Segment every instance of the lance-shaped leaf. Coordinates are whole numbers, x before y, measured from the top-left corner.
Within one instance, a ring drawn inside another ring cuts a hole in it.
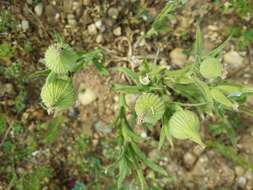
[[[139,119],[140,119],[144,122],[154,124],[160,119],[161,119],[165,111],[165,108],[164,103],[160,97],[156,95],[152,94],[143,94],[137,99],[135,107],[135,110],[137,114]]]
[[[229,108],[231,108],[235,110],[239,109],[238,108],[238,104],[233,102],[222,93],[219,89],[214,88],[211,90],[211,94],[214,100],[219,103]]]
[[[222,66],[221,62],[218,59],[210,57],[208,58],[207,58],[203,61],[201,62],[200,67],[200,72],[203,77],[207,79],[214,79],[221,76],[222,74]]]
[[[225,94],[229,96],[241,96],[242,92],[242,90],[241,86],[237,85],[231,85],[225,84],[223,85],[219,85],[215,87],[217,89],[221,91]]]
[[[196,114],[193,112],[186,110],[178,110],[180,111],[176,111],[172,116],[169,122],[169,131],[171,135],[175,138],[180,139],[188,139],[193,141],[200,145],[201,145],[204,149],[205,145],[202,141],[199,132],[199,126],[200,128],[199,120]]]
[[[236,96],[240,96],[244,94],[250,95],[253,94],[253,87],[251,86],[244,85],[230,84],[222,84],[224,85],[219,85],[214,88],[221,90],[222,92],[230,97]]]

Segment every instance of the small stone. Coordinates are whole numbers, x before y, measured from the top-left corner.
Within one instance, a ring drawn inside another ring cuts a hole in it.
[[[187,56],[183,53],[183,49],[179,48],[176,48],[170,52],[170,56],[172,64],[180,66],[182,66],[186,63],[187,59]]]
[[[96,38],[96,42],[99,43],[103,43],[104,41],[103,35],[101,34],[99,34]]]
[[[68,14],[67,17],[68,23],[69,25],[74,27],[75,26],[77,25],[77,21],[75,20],[75,16],[72,14]]]
[[[231,51],[227,53],[224,56],[224,62],[226,63],[233,68],[237,68],[241,66],[243,63],[243,59],[238,52],[234,51]]]
[[[244,173],[244,169],[240,166],[235,166],[235,172],[237,176],[242,176]]]
[[[34,0],[26,0],[27,4],[32,5],[33,1]]]
[[[21,23],[22,30],[25,32],[29,29],[29,22],[26,20],[22,20]]]
[[[125,99],[126,99],[126,103],[130,108],[134,108],[136,100],[137,100],[138,96],[137,94],[126,94]]]
[[[70,13],[72,10],[72,0],[63,0],[63,12],[68,13]]]
[[[243,176],[241,176],[237,178],[236,181],[237,186],[243,189],[245,186],[247,181],[245,177]]]
[[[195,162],[196,161],[196,157],[192,154],[193,153],[187,152],[184,156],[183,160],[184,158],[184,162],[187,168],[191,168]]]
[[[83,4],[84,6],[88,6],[90,4],[90,0],[83,0]]]
[[[121,34],[121,27],[118,27],[113,30],[113,34],[116,36],[121,36],[122,32]]]
[[[88,25],[88,33],[91,35],[96,35],[97,33],[97,29],[95,24],[92,24]]]
[[[112,129],[110,127],[106,127],[106,126],[103,122],[99,121],[96,123],[95,122],[95,126],[94,124],[96,130],[99,132],[101,132],[105,134],[111,133]]]
[[[73,10],[75,11],[81,8],[82,6],[83,5],[79,2],[75,2],[77,1],[73,2],[72,7]]]
[[[15,93],[15,91],[13,85],[10,83],[8,83],[4,85],[4,89],[5,93],[7,93],[9,95],[14,95]]]
[[[95,24],[97,28],[97,29],[102,30],[104,30],[104,28],[103,24],[101,20],[99,20],[95,22]]]
[[[119,14],[119,10],[117,8],[111,7],[110,9],[109,7],[108,14],[109,16],[114,19],[117,19]]]
[[[36,5],[34,9],[35,12],[37,16],[41,16],[43,12],[43,5],[44,4],[40,3]]]
[[[79,102],[83,105],[85,106],[93,102],[97,97],[97,96],[92,90],[88,88],[87,90],[86,88],[84,92],[79,93],[78,98]]]

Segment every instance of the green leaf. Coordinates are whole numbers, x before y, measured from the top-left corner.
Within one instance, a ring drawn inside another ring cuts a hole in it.
[[[133,81],[137,84],[139,82],[139,78],[137,74],[128,68],[124,67],[118,67],[114,68],[115,70],[123,73],[126,75]]]
[[[136,154],[144,163],[146,165],[152,169],[153,170],[161,174],[166,176],[167,174],[167,172],[162,168],[152,161],[146,158],[145,154],[143,153],[135,143],[131,143],[131,145],[133,149],[133,150]]]
[[[2,43],[1,45],[0,43],[0,58],[4,58],[9,59],[14,56],[14,50],[10,44],[6,43]]]
[[[49,75],[50,71],[49,69],[44,69],[46,70],[37,71],[33,73],[28,76],[29,79],[35,79],[41,77],[47,77]]]
[[[0,134],[1,136],[4,132],[6,127],[6,122],[5,115],[1,113],[0,114]]]
[[[136,94],[140,93],[144,91],[144,88],[143,87],[133,86],[128,85],[114,84],[113,86],[113,90],[115,90],[117,92],[125,93]]]
[[[127,121],[122,121],[122,131],[124,134],[124,136],[128,139],[130,139],[135,142],[138,142],[142,140],[141,137],[140,137],[135,133],[131,129],[126,122]]]
[[[207,103],[208,109],[207,111],[210,112],[213,108],[213,98],[212,98],[210,90],[207,84],[204,82],[195,77],[192,77],[192,79],[195,85],[199,90],[202,94],[204,98]]]
[[[80,181],[76,181],[75,184],[75,186],[70,190],[87,190],[86,186],[81,182]]]
[[[211,90],[211,94],[214,100],[219,103],[229,108],[231,108],[235,110],[239,109],[238,108],[238,104],[236,103],[234,103],[222,93],[219,89],[214,88],[212,89]]]
[[[108,76],[109,75],[109,71],[105,68],[107,67],[102,66],[104,65],[98,61],[94,60],[94,64],[96,68],[100,73],[101,75]]]
[[[228,43],[231,39],[232,35],[228,37],[223,43],[213,50],[208,53],[207,57],[214,57],[218,56]]]
[[[215,88],[221,91],[227,95],[230,96],[239,96],[243,93],[242,92],[241,86],[237,85],[229,84],[226,84],[222,85],[217,85]]]
[[[209,79],[214,79],[218,77],[221,77],[222,73],[222,66],[221,62],[217,59],[215,58],[209,57],[207,58],[203,61],[201,62],[200,67],[200,72],[203,77]]]
[[[169,142],[172,147],[173,147],[173,137],[171,135],[169,131],[169,119],[166,114],[168,113],[165,113],[162,120],[162,128],[160,133],[159,148],[160,149],[161,149],[164,143],[165,139],[166,138]]]
[[[46,124],[46,127],[48,131],[47,132],[46,136],[44,140],[44,143],[48,144],[53,142],[58,136],[60,132],[60,127],[64,122],[64,117],[60,116],[54,118]]]
[[[202,48],[203,44],[202,34],[200,28],[200,27],[198,24],[195,38],[194,48],[194,52],[195,60],[197,64],[200,64],[201,60],[201,57],[203,53],[203,46]]]
[[[119,174],[117,182],[117,185],[119,189],[122,187],[124,181],[127,176],[128,172],[128,168],[127,161],[124,157],[119,161]]]
[[[143,173],[141,169],[137,169],[136,171],[139,181],[141,185],[141,190],[145,190],[146,186],[145,176],[144,178]]]

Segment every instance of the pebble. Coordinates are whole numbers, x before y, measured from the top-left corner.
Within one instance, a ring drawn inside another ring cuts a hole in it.
[[[36,5],[34,9],[35,12],[37,16],[41,16],[43,12],[43,5],[44,4],[40,3]]]
[[[32,5],[33,1],[34,0],[26,0],[27,4]]]
[[[82,6],[81,2],[75,2],[77,1],[73,2],[72,6],[72,10],[76,11],[77,10],[81,8]]]
[[[9,95],[14,95],[15,94],[14,87],[11,83],[8,83],[4,85],[4,87],[3,92],[4,90],[6,94],[7,93]]]
[[[101,132],[105,134],[111,133],[112,129],[112,128],[104,126],[106,125],[100,121],[96,122],[94,125],[95,129],[99,132]]]
[[[109,7],[108,14],[109,16],[114,19],[117,19],[119,14],[119,10],[117,8],[111,7],[110,9]]]
[[[228,64],[233,68],[237,68],[241,66],[243,63],[243,59],[238,52],[232,50],[232,51],[229,52],[224,55],[224,62]]]
[[[22,30],[25,32],[29,29],[29,22],[26,20],[22,20],[21,23]]]
[[[79,93],[78,98],[79,102],[83,105],[85,106],[93,102],[97,97],[97,96],[94,91],[90,90],[92,89],[87,88],[84,92]]]
[[[236,179],[236,183],[238,187],[243,188],[245,187],[247,181],[245,177],[243,176],[241,176]]]
[[[242,176],[244,173],[244,169],[240,166],[235,166],[235,172],[237,176]]]
[[[186,63],[187,59],[187,56],[183,53],[183,49],[179,48],[176,48],[170,52],[170,57],[172,64],[180,66],[182,66]]]
[[[104,41],[103,35],[102,34],[98,34],[100,35],[97,35],[96,40],[97,43],[103,43]]]
[[[77,25],[77,21],[75,20],[75,16],[72,14],[68,14],[67,16],[68,24],[73,27]]]
[[[105,26],[104,28],[103,24],[101,20],[99,20],[95,22],[96,28],[102,31],[106,30],[105,29]]]
[[[70,13],[72,10],[72,0],[63,0],[63,12],[68,13]]]
[[[95,24],[92,24],[88,25],[88,33],[91,35],[96,35],[97,33],[97,29]]]
[[[133,108],[138,97],[138,95],[136,94],[126,94],[125,98],[126,100],[126,104],[131,108]]]
[[[185,164],[187,168],[191,168],[196,160],[196,158],[192,153],[188,152],[184,155],[183,159]]]
[[[113,34],[116,36],[121,36],[122,32],[121,31],[121,27],[118,27],[113,30]]]

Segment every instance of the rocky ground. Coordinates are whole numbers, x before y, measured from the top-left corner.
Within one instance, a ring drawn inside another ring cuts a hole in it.
[[[114,66],[127,66],[133,69],[137,68],[144,58],[153,59],[159,51],[158,63],[174,68],[182,67],[190,58],[186,52],[191,51],[197,21],[201,18],[201,26],[204,36],[206,49],[211,49],[225,40],[229,33],[227,28],[239,22],[239,27],[248,27],[253,26],[253,15],[247,15],[242,18],[234,12],[224,12],[218,7],[227,1],[220,1],[220,5],[212,1],[189,0],[185,6],[177,11],[168,24],[169,31],[165,34],[149,39],[142,38],[146,31],[151,27],[152,19],[164,7],[165,1],[125,0],[127,1],[71,0],[54,0],[46,1],[20,0],[6,1],[0,1],[1,10],[8,10],[13,16],[15,27],[1,33],[0,38],[1,42],[8,42],[15,50],[15,55],[8,59],[0,60],[1,65],[8,66],[14,63],[20,63],[23,73],[30,73],[45,68],[41,60],[46,49],[53,41],[54,32],[58,33],[77,50],[89,51],[95,48],[102,48],[105,54],[105,65],[109,68],[110,76],[102,76],[92,66],[74,76],[76,86],[79,90],[78,100],[75,106],[65,113],[66,119],[60,130],[57,139],[44,141],[43,124],[51,118],[40,105],[39,92],[44,80],[31,80],[21,84],[15,79],[0,75],[0,111],[6,115],[7,121],[10,126],[17,120],[22,126],[21,132],[16,133],[13,128],[8,128],[1,138],[0,151],[0,189],[22,189],[15,180],[19,177],[33,172],[35,167],[39,166],[48,168],[53,171],[51,175],[44,178],[42,189],[71,189],[73,183],[78,180],[87,185],[88,189],[107,189],[112,183],[111,177],[103,173],[105,167],[109,165],[114,155],[115,143],[113,139],[114,135],[108,125],[113,119],[118,109],[118,94],[112,91],[112,84],[116,82],[126,82],[125,78],[110,69]],[[170,177],[159,177],[155,178],[156,174],[149,170],[145,171],[146,177],[152,186],[157,186],[157,189],[200,190],[210,189],[215,190],[236,189],[249,190],[253,189],[253,173],[249,166],[242,166],[241,162],[234,162],[212,149],[202,150],[193,143],[177,142],[173,150],[167,145],[160,151],[156,148],[158,143],[151,135],[149,140],[147,152],[150,158],[155,160],[168,171]],[[252,66],[253,62],[252,43],[243,48],[237,47],[238,38],[234,37],[224,51],[223,62],[227,72],[225,76],[244,83],[253,84]],[[243,127],[237,129],[237,139],[236,151],[249,162],[253,163],[253,134],[252,121],[248,118],[242,118]],[[26,91],[23,109],[17,113],[15,100],[19,96],[22,89]],[[27,146],[29,151],[22,154],[21,158],[14,159],[12,150],[27,150]],[[9,151],[3,146],[6,139],[16,146]],[[127,96],[128,103],[132,105],[135,100],[135,96]],[[220,140],[227,142],[221,135]],[[249,99],[249,103],[253,105],[253,101]],[[28,190],[26,186],[22,188]]]

